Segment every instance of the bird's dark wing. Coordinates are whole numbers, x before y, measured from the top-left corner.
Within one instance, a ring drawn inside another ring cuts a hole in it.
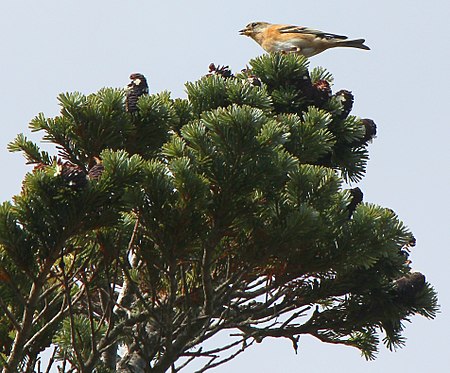
[[[314,35],[321,38],[330,39],[341,39],[343,40],[349,38],[346,36],[328,33],[318,30],[317,30],[302,26],[284,26],[279,29],[280,34],[281,33],[290,33],[307,34]]]

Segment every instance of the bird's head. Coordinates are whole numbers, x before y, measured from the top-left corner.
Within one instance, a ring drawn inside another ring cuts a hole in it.
[[[131,81],[138,85],[142,82],[140,81],[146,81],[145,77],[142,74],[138,73],[132,73],[130,76]]]
[[[130,76],[131,82],[127,85],[127,89],[130,89],[134,87],[140,87],[143,89],[147,88],[148,90],[148,85],[146,79],[143,74],[139,73],[132,73]]]
[[[266,22],[253,22],[248,24],[245,28],[239,31],[240,35],[244,35],[246,36],[253,37],[258,34],[264,31],[267,27],[271,25],[270,23]]]

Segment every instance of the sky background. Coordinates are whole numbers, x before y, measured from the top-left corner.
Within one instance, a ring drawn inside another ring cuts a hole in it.
[[[418,316],[406,328],[407,346],[393,354],[382,347],[376,361],[366,362],[355,349],[325,344],[307,336],[300,339],[299,352],[296,356],[290,341],[268,340],[252,348],[233,361],[212,371],[216,373],[235,372],[279,372],[332,371],[336,373],[410,371],[448,371],[450,364],[450,287],[448,281],[450,254],[450,227],[448,213],[450,206],[450,125],[449,116],[450,6],[448,1],[382,0],[371,2],[358,0],[286,1],[187,1],[43,0],[39,1],[1,0],[0,5],[0,121],[0,171],[2,178],[0,200],[7,200],[20,191],[21,182],[28,169],[20,153],[7,153],[6,145],[21,131],[29,136],[28,123],[39,111],[53,117],[58,114],[56,95],[62,92],[79,91],[87,95],[103,87],[124,87],[131,72],[141,72],[147,77],[151,92],[172,91],[172,97],[184,97],[184,82],[196,80],[206,73],[211,62],[228,66],[235,71],[241,70],[250,59],[264,53],[250,38],[237,35],[239,30],[252,20],[302,25],[355,38],[364,37],[372,50],[333,49],[311,58],[311,67],[324,66],[335,76],[334,91],[349,89],[355,96],[353,115],[374,119],[378,126],[378,137],[369,148],[370,156],[366,177],[358,186],[363,190],[365,201],[393,208],[418,239],[411,257],[413,269],[423,272],[438,291],[441,312],[433,322]]]

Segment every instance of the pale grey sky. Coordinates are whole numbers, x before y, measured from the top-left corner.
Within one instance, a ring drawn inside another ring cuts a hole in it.
[[[359,185],[364,191],[366,201],[392,208],[415,234],[418,243],[412,254],[413,267],[423,272],[438,291],[442,311],[433,322],[416,316],[406,330],[407,346],[393,354],[382,348],[376,362],[366,362],[355,349],[324,344],[307,337],[301,338],[298,355],[294,354],[290,341],[266,340],[215,372],[280,372],[331,371],[335,373],[418,371],[447,371],[450,366],[450,332],[448,266],[450,259],[449,193],[450,189],[449,154],[450,125],[449,116],[450,6],[447,1],[385,0],[370,2],[357,0],[287,1],[241,0],[217,1],[155,1],[77,0],[0,1],[0,29],[1,39],[0,78],[1,116],[0,169],[3,179],[0,195],[2,201],[19,192],[21,181],[27,169],[21,155],[7,153],[6,146],[20,131],[30,135],[26,124],[40,111],[51,117],[58,113],[57,93],[76,90],[88,95],[105,86],[120,87],[127,85],[130,72],[141,72],[147,76],[152,93],[168,90],[176,97],[184,96],[184,82],[195,80],[207,72],[209,63],[228,65],[235,71],[244,68],[248,60],[264,52],[250,39],[238,35],[237,31],[251,21],[299,24],[356,38],[363,37],[372,50],[335,49],[311,58],[311,66],[322,65],[334,74],[335,80],[334,90],[350,89],[356,97],[353,114],[374,119],[378,126],[378,137],[371,146],[367,176]]]

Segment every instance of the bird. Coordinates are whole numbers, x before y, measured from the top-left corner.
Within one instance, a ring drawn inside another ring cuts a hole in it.
[[[270,53],[274,52],[293,53],[309,57],[316,55],[330,48],[339,47],[349,47],[370,50],[370,48],[364,44],[365,39],[358,39],[348,40],[348,36],[333,34],[313,29],[307,27],[283,24],[273,24],[266,22],[253,22],[248,24],[245,28],[239,31],[240,34],[250,37],[258,43],[266,51]]]
[[[134,113],[138,111],[137,104],[139,97],[145,94],[149,94],[149,89],[146,78],[142,74],[138,73],[132,73],[130,76],[131,82],[127,85],[126,90],[126,112]]]

